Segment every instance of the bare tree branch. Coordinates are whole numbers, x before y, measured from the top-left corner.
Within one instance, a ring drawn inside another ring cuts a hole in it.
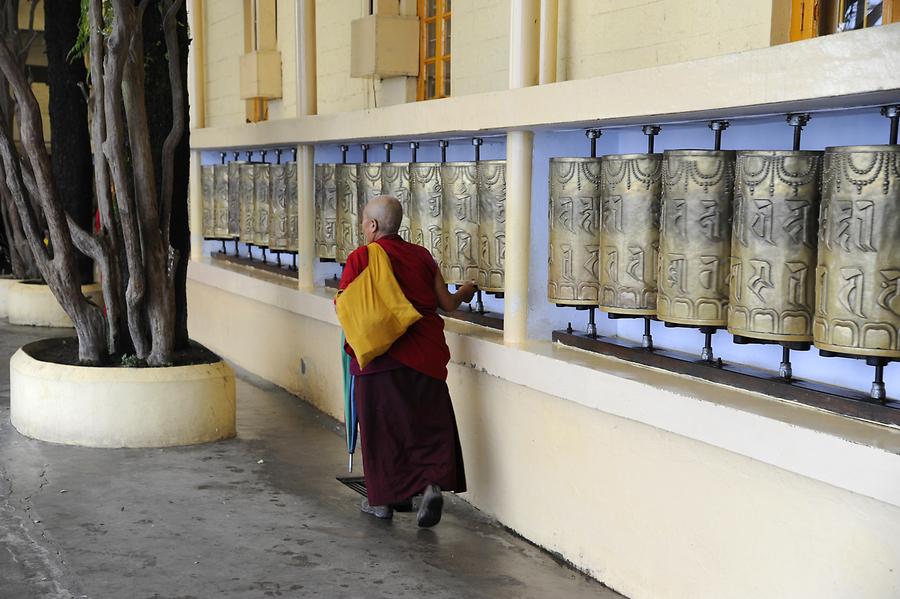
[[[162,166],[162,177],[160,226],[163,239],[163,247],[168,248],[170,244],[170,229],[173,189],[175,152],[183,136],[185,127],[183,106],[185,95],[182,79],[180,55],[176,17],[184,0],[167,0],[168,7],[163,20],[163,26],[168,56],[169,77],[172,94],[172,127],[164,143],[161,156]]]
[[[123,100],[122,87],[126,60],[130,49],[134,29],[133,18],[134,6],[118,2],[114,8],[116,14],[103,59],[103,97],[106,132],[103,144],[103,152],[107,160],[115,189],[115,197],[121,225],[128,269],[128,281],[125,298],[128,327],[136,355],[143,359],[149,355],[150,347],[144,327],[143,304],[145,289],[145,278],[143,262],[141,235],[130,185],[125,157],[124,123],[121,109]],[[90,8],[92,47],[97,44],[103,27],[102,8],[100,0],[92,0]]]
[[[34,29],[35,13],[39,0],[31,0],[31,5],[29,15],[29,21],[28,30],[30,31],[30,35],[28,39],[18,50],[17,54],[22,65],[27,64],[27,56],[33,44],[38,36],[38,32]]]

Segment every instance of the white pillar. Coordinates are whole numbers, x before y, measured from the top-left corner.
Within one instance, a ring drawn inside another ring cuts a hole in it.
[[[298,197],[298,284],[301,289],[311,289],[314,285],[315,257],[314,168],[314,145],[299,145],[297,155]],[[298,0],[296,7],[296,27],[295,32],[297,75],[297,117],[317,114],[316,32],[315,0]]]
[[[527,340],[527,330],[530,242],[531,196],[533,133],[529,131],[512,131],[507,134],[507,174],[506,234],[504,343],[517,344]],[[516,88],[534,85],[538,82],[539,10],[539,0],[512,0],[510,6],[510,41],[509,88]]]
[[[203,0],[188,0],[187,9],[191,26],[192,39],[189,48],[188,73],[189,107],[189,129],[194,130],[205,126],[205,64]],[[203,212],[200,151],[193,149],[190,153],[189,176],[189,221],[191,250],[190,257],[193,261],[202,260],[203,240]]]
[[[540,85],[557,82],[557,57],[558,35],[558,12],[559,0],[541,0],[540,13],[540,38],[539,81]]]
[[[527,328],[530,248],[532,160],[533,133],[529,131],[512,131],[507,134],[507,173],[505,287],[504,342],[511,344],[521,343],[527,340]]]
[[[203,258],[203,207],[201,173],[201,152],[193,149],[190,153],[189,176],[189,205],[190,255],[191,260],[198,261]]]
[[[538,84],[538,69],[540,0],[511,0],[510,7],[509,88],[513,89]]]

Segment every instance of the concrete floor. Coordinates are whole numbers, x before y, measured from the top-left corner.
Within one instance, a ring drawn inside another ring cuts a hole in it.
[[[553,560],[548,554],[509,533],[457,497],[447,502],[443,521],[435,529],[417,529],[413,514],[397,514],[392,522],[378,521],[357,511],[359,497],[335,481],[334,476],[346,472],[346,455],[339,425],[304,402],[266,382],[244,374],[238,382],[238,438],[226,442],[175,449],[101,450],[54,445],[22,437],[9,423],[9,372],[3,365],[0,376],[0,599],[92,597],[96,598],[316,597],[505,598],[591,597],[609,599],[621,596]],[[17,347],[32,340],[65,332],[10,326],[0,320],[0,359],[5,364]]]

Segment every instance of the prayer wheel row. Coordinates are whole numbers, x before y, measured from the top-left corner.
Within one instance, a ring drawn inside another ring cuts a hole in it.
[[[821,151],[740,151],[674,150],[659,154],[608,155],[601,158],[555,158],[550,161],[550,241],[548,299],[557,305],[594,306],[616,315],[654,316],[675,325],[723,327],[736,336],[775,342],[814,342],[818,348],[842,354],[900,358],[900,145],[834,147]]]
[[[316,166],[316,238],[317,256],[323,260],[334,259],[342,263],[355,248],[365,243],[361,229],[361,219],[365,203],[377,195],[392,195],[400,201],[403,208],[403,219],[398,233],[404,239],[427,248],[438,263],[448,284],[458,284],[475,279],[483,290],[498,293],[504,289],[505,217],[505,160],[468,162],[367,163],[363,164],[320,164]]]
[[[226,164],[206,165],[201,167],[203,211],[203,238],[214,240],[236,240],[275,251],[296,252],[299,244],[298,229],[298,203],[296,162],[281,164],[256,163],[234,160]]]

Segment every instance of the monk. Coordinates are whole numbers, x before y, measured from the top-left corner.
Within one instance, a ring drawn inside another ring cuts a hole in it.
[[[463,461],[454,413],[446,381],[450,354],[444,338],[442,318],[436,312],[437,308],[450,311],[471,300],[475,291],[475,282],[463,284],[455,293],[449,292],[437,264],[426,248],[404,241],[398,234],[403,213],[400,202],[392,196],[378,196],[369,201],[364,210],[362,226],[367,244],[378,243],[389,257],[395,278],[406,297],[422,317],[397,339],[388,351],[360,369],[349,345],[344,348],[351,357],[351,372],[355,377],[355,400],[359,421],[362,453],[368,499],[363,500],[360,510],[381,519],[393,518],[392,504],[408,504],[413,495],[424,494],[417,513],[417,524],[422,527],[434,526],[440,521],[443,504],[442,490],[460,492],[466,489]],[[368,249],[364,245],[349,255],[338,287],[343,291],[368,265]]]

